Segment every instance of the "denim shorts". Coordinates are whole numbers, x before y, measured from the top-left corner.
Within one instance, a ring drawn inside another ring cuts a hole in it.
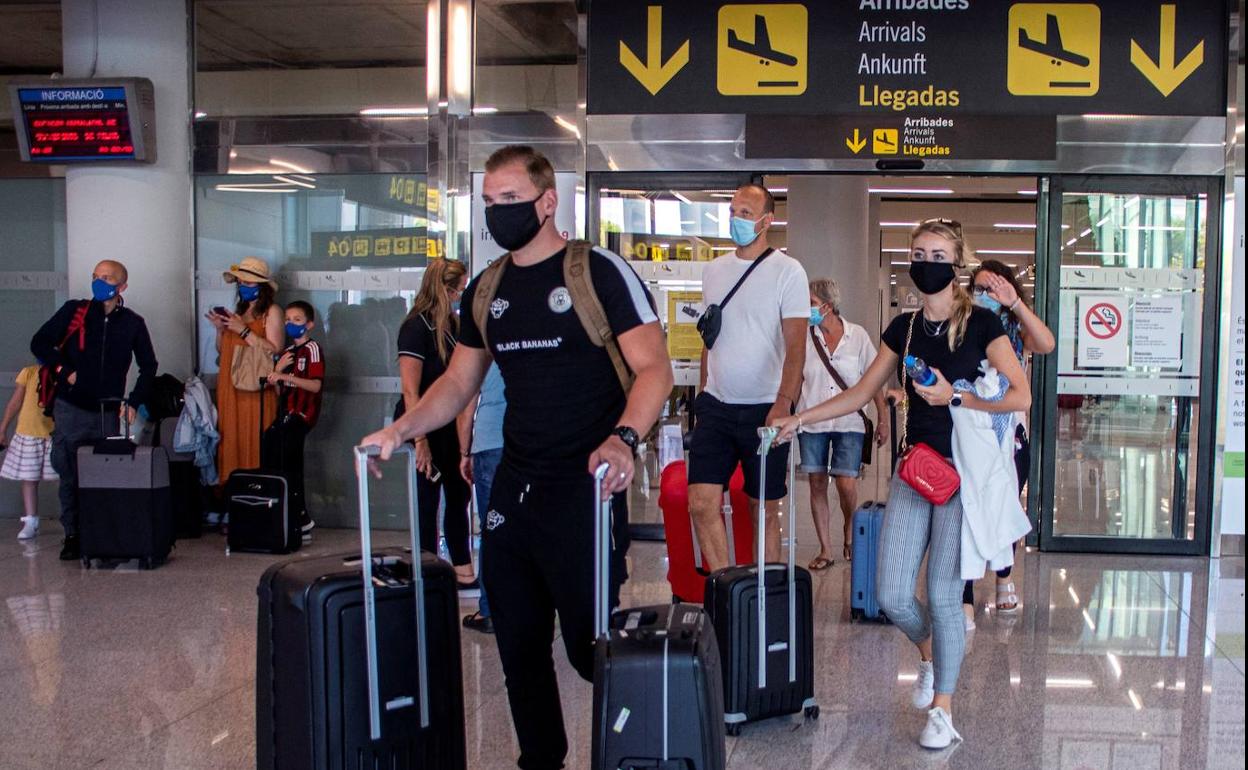
[[[827,473],[832,476],[852,478],[860,478],[864,443],[867,436],[861,432],[826,432],[824,433],[800,433],[798,437],[800,449],[800,470],[809,473]]]

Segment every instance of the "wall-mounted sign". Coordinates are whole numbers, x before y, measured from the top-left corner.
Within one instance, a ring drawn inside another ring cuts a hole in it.
[[[1083,368],[1121,368],[1128,366],[1129,356],[1128,336],[1124,331],[1127,302],[1123,295],[1080,295],[1078,304],[1079,326],[1077,331],[1078,347],[1078,367]]]
[[[1056,116],[974,116],[955,113],[935,115],[879,115],[813,116],[748,115],[745,122],[745,158],[853,158],[910,160],[973,159],[1053,160],[1056,156]]]
[[[1102,0],[1082,3],[969,0],[836,0],[738,3],[714,0],[596,0],[589,7],[589,112],[595,114],[682,113],[809,114],[875,113],[1001,115],[1110,113],[1160,115],[1225,115],[1227,9],[1224,0],[1186,0],[1182,3],[1147,0]]]
[[[683,292],[672,291],[667,293],[668,314],[667,318],[668,322],[667,336],[669,356],[677,360],[699,360],[704,346],[696,325],[705,308],[702,292],[697,291]]]
[[[1183,363],[1182,349],[1183,333],[1183,296],[1158,296],[1135,299],[1131,312],[1131,365],[1181,369]]]
[[[156,147],[153,84],[146,78],[117,78],[113,79],[51,80],[12,83],[9,87],[20,154],[25,161],[59,164],[102,161],[156,161]]]
[[[427,250],[426,232],[424,228],[394,228],[356,231],[331,231],[311,233],[311,257],[349,260],[354,264],[361,260],[383,262],[391,258],[397,264],[407,266],[424,264]]]

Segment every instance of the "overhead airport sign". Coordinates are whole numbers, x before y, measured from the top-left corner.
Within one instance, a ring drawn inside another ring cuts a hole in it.
[[[1106,113],[1157,115],[1225,115],[1226,5],[1224,0],[1100,0],[1096,2],[1009,2],[1005,0],[836,0],[736,3],[719,0],[595,0],[590,6],[588,111],[592,114],[732,113],[806,115],[813,114],[962,112],[972,115],[1014,115]]]
[[[749,158],[807,158],[893,160],[987,160],[1003,158],[1018,160],[1053,160],[1056,156],[1056,116],[978,116],[947,112],[939,115],[898,113],[883,115],[859,114],[840,116],[746,115],[744,157]]]

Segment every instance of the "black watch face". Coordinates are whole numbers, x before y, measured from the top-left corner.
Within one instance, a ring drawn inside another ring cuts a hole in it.
[[[621,427],[616,429],[616,435],[631,448],[636,449],[639,439],[638,435],[635,430],[627,427]]]

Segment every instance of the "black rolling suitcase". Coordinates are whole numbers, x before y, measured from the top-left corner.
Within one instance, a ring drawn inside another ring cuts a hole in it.
[[[201,538],[206,489],[202,483],[199,470],[194,463],[194,456],[177,452],[173,446],[178,417],[172,416],[150,423],[145,428],[142,444],[163,447],[168,458],[170,495],[174,518],[175,538]]]
[[[696,605],[677,603],[621,610],[611,615],[608,629],[611,507],[600,502],[596,505],[595,584],[595,652],[592,766],[595,770],[627,770],[647,768],[678,770],[723,770],[726,760],[720,661],[714,632],[704,611]],[[602,465],[595,477],[595,501],[601,501],[601,482],[608,465]]]
[[[257,468],[235,470],[230,475],[223,489],[229,517],[226,554],[236,551],[281,554],[297,551],[302,546],[302,534],[297,517],[292,516],[289,505],[289,491],[287,479],[279,470]],[[261,390],[260,422],[261,442],[264,434],[264,394]]]
[[[418,549],[414,459],[405,447],[412,527],[411,548],[371,549],[367,456],[358,448],[361,553],[287,561],[267,569],[259,584],[256,696],[257,769],[262,770],[454,770],[466,767],[465,735],[456,578],[452,566]],[[413,553],[420,553],[420,570],[412,572]]]
[[[813,603],[810,572],[793,563],[796,537],[794,513],[795,455],[790,453],[788,486],[787,564],[766,564],[761,573],[756,565],[765,563],[765,513],[766,463],[762,461],[756,544],[756,564],[720,569],[707,578],[706,607],[714,625],[723,661],[724,707],[728,735],[738,735],[742,724],[772,717],[803,712],[809,718],[817,718],[820,712],[814,698]],[[764,428],[760,430],[760,455],[765,455],[776,437],[775,429]]]
[[[129,438],[129,425],[118,419],[120,429],[111,427],[114,420],[105,417],[110,409],[106,408],[101,414],[102,432],[106,437],[91,446],[80,447],[77,451],[80,549],[83,566],[89,568],[93,559],[122,560],[137,559],[140,569],[150,569],[164,562],[173,546],[174,538],[173,513],[170,498],[168,463],[164,450],[160,447],[138,446]],[[119,402],[109,402],[111,408]]]

